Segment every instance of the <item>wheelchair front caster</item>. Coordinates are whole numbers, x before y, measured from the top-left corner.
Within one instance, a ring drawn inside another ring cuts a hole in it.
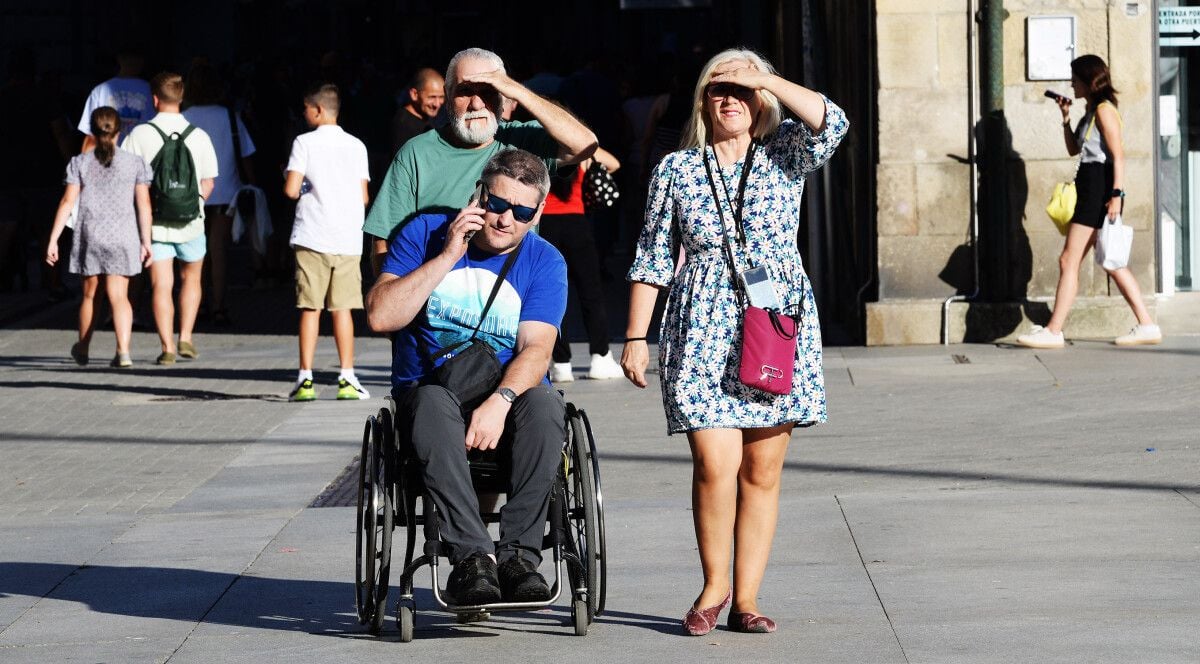
[[[574,628],[574,632],[576,636],[586,636],[589,626],[588,605],[586,601],[582,599],[575,599],[572,603],[572,608],[571,612]]]
[[[400,641],[405,643],[412,642],[414,635],[414,608],[403,603],[399,605],[397,619],[400,635]]]

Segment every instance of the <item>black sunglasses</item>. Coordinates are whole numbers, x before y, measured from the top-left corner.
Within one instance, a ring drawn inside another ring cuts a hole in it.
[[[705,91],[706,96],[712,99],[719,99],[731,96],[743,101],[748,101],[754,94],[752,90],[746,87],[730,83],[714,83],[706,86]]]
[[[477,96],[486,99],[497,94],[496,90],[493,86],[483,83],[477,83],[465,82],[454,87],[454,96],[459,97],[466,97]]]
[[[532,222],[538,208],[514,204],[490,192],[485,192],[483,204],[486,210],[499,215],[511,209],[515,220],[525,223]]]

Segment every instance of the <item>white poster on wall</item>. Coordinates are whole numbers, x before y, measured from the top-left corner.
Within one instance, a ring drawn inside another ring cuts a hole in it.
[[[1032,81],[1049,80],[1071,80],[1070,62],[1075,58],[1076,46],[1076,17],[1071,15],[1041,15],[1028,17],[1026,23],[1027,49],[1027,79]]]

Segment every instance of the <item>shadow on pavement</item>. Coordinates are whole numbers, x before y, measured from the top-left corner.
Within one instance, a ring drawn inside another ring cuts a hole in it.
[[[0,562],[0,597],[20,595],[81,603],[98,613],[358,638],[372,638],[358,621],[354,606],[354,583],[271,578],[177,568],[97,566],[25,562]],[[489,621],[471,624],[490,630],[507,630],[571,636],[569,607],[555,606],[538,612],[497,614]],[[428,607],[436,606],[431,590],[416,588],[415,597],[418,606],[416,625],[420,631],[438,630],[434,639],[494,635],[474,630],[456,630],[455,617],[439,612],[431,612]],[[628,625],[665,633],[680,633],[678,620],[633,613],[608,611],[596,622]],[[532,630],[515,628],[532,622],[563,629]],[[394,617],[389,614],[382,640],[389,640],[389,631],[394,631]]]
[[[151,387],[147,386],[60,382],[56,381],[0,381],[0,388],[23,388],[28,389],[45,388],[74,389],[86,391],[121,392],[150,395],[158,400],[205,401],[254,400],[281,402],[288,402],[287,396],[281,393],[275,394],[236,394],[194,389],[182,389],[163,387]]]
[[[954,480],[959,481],[990,481],[994,482],[1084,488],[1176,492],[1200,490],[1200,482],[1189,484],[1162,483],[1096,479],[1080,479],[1064,477],[1043,477],[1010,473],[1000,473],[982,470],[976,472],[896,467],[878,467],[874,466],[787,461],[783,464],[786,470],[813,473],[825,473]],[[671,456],[613,453],[600,453],[601,463],[648,463],[693,464],[691,456]]]

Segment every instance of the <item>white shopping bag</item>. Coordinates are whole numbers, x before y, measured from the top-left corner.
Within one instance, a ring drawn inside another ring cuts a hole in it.
[[[1107,218],[1098,232],[1095,245],[1095,259],[1097,264],[1109,271],[1120,269],[1128,265],[1131,250],[1133,235],[1133,229],[1123,224],[1122,218],[1119,214],[1116,218]]]

